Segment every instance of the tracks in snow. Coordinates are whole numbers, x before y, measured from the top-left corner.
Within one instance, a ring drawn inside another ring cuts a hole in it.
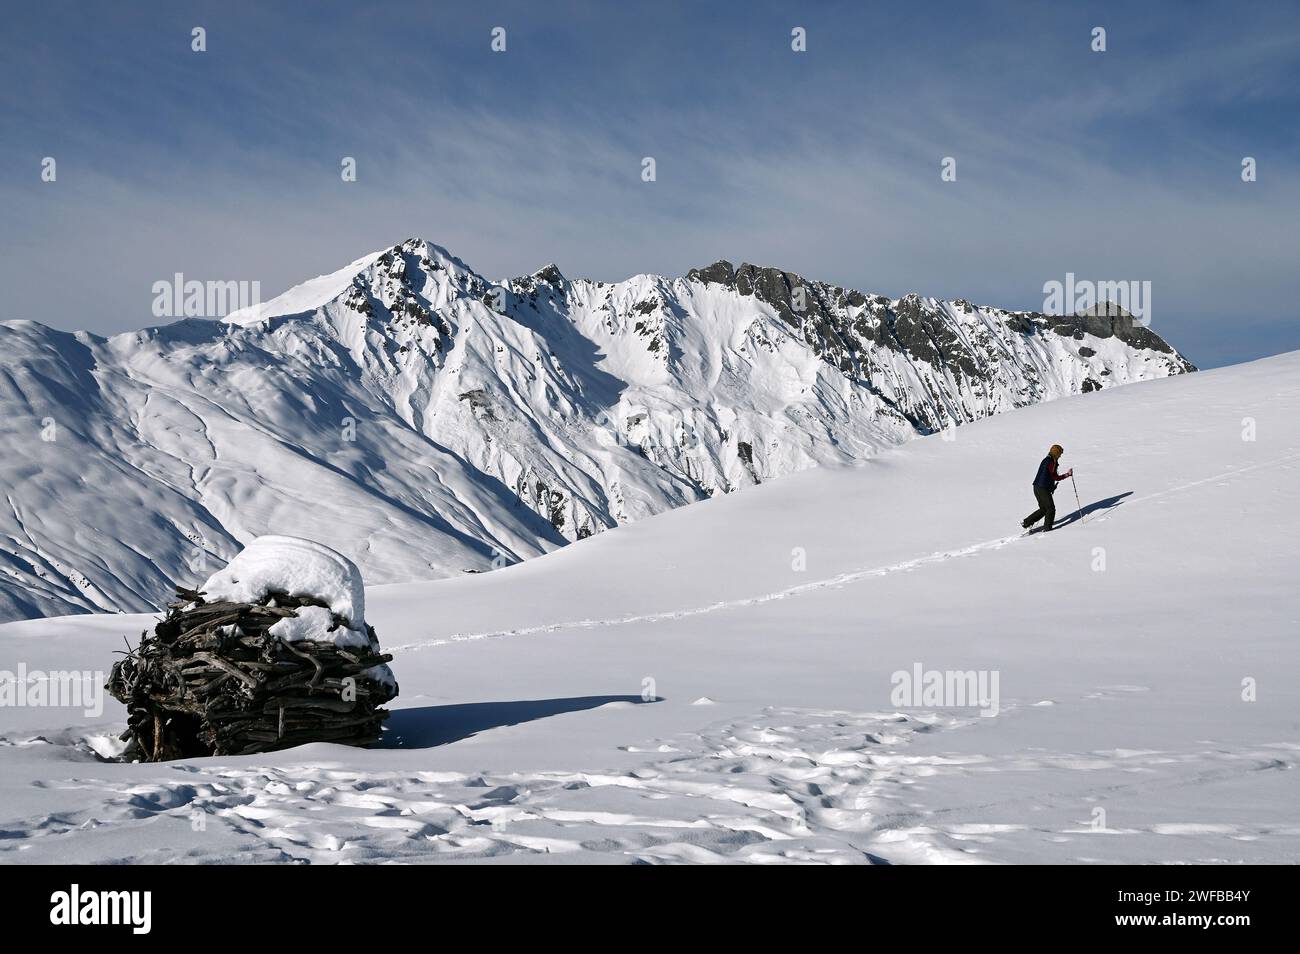
[[[965,727],[973,721],[939,714],[772,707],[694,730],[619,748],[646,761],[610,770],[456,771],[417,768],[418,763],[376,769],[327,757],[266,762],[261,756],[126,766],[99,766],[73,730],[46,738],[0,741],[28,757],[70,761],[77,768],[70,778],[46,770],[33,784],[46,796],[0,812],[0,860],[45,863],[72,856],[118,862],[317,863],[427,863],[567,855],[578,861],[649,863],[970,863],[1008,861],[1130,861],[1235,862],[1293,857],[1300,829],[1282,806],[1258,818],[1152,810],[1152,803],[1177,805],[1171,793],[1210,786],[1228,800],[1247,776],[1282,786],[1300,763],[1300,743],[1285,741],[1234,747],[1207,741],[1186,748],[1078,750],[1040,747],[987,754],[912,748],[921,736]],[[1085,704],[1106,704],[1097,692]]]
[[[566,630],[589,629],[684,619],[706,615],[725,610],[749,607],[884,576],[1000,548],[1024,538],[1024,533],[1011,535],[884,565],[854,570],[761,595],[717,602],[684,609],[638,614],[602,619],[579,619],[510,629],[458,634],[390,647],[390,652],[407,652],[460,642],[503,637],[536,635]],[[1124,501],[1129,504],[1146,502],[1242,474],[1299,460],[1300,454],[1292,454],[1277,459],[1232,470]]]
[[[224,764],[186,761],[139,767],[130,779],[94,771],[36,783],[56,801],[77,792],[77,806],[0,820],[0,859],[46,860],[63,856],[72,844],[89,845],[114,861],[154,863],[169,861],[316,863],[420,863],[566,854],[582,860],[646,863],[875,863],[898,860],[978,860],[979,852],[878,826],[878,816],[894,818],[905,810],[911,779],[926,770],[902,754],[915,735],[962,724],[941,715],[770,707],[754,715],[622,749],[648,757],[636,768],[601,771],[485,772],[366,770],[334,761],[274,765],[243,757]],[[26,744],[38,748],[54,744],[42,739]]]
[[[851,571],[828,578],[808,582],[763,595],[722,601],[686,609],[631,615],[606,619],[575,620],[514,629],[467,634],[456,634],[441,638],[391,647],[389,651],[408,651],[465,641],[508,636],[521,636],[573,629],[583,629],[665,621],[701,616],[723,610],[748,607],[798,596],[811,591],[836,587],[874,577],[880,577],[1006,545],[1022,536],[1018,534],[953,550],[935,552],[925,556],[873,568]]]

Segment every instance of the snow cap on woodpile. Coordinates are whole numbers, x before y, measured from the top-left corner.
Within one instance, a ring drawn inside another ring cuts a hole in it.
[[[212,575],[200,588],[209,602],[221,600],[243,603],[264,603],[270,593],[283,593],[295,597],[312,598],[327,605],[331,614],[342,622],[343,626],[366,637],[364,591],[360,570],[347,557],[324,545],[307,539],[277,535],[256,537],[223,569]],[[321,614],[301,614],[299,619],[282,621],[295,624],[280,635],[289,641],[314,637],[306,632],[306,621]]]

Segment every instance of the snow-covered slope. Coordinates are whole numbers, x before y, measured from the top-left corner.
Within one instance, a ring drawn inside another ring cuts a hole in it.
[[[909,296],[894,301],[803,279],[780,270],[720,262],[679,279],[643,275],[615,284],[566,280],[553,265],[525,278],[493,285],[438,246],[414,238],[219,322],[192,320],[108,338],[58,332],[31,322],[0,322],[0,477],[8,499],[0,511],[0,620],[97,609],[137,611],[159,606],[174,582],[193,584],[260,534],[312,535],[327,525],[332,542],[376,582],[429,579],[516,562],[617,525],[816,465],[851,463],[916,435],[1057,397],[1192,369],[1154,333],[1117,318],[1053,318]]]
[[[156,765],[97,763],[124,717],[111,699],[101,716],[68,709],[0,706],[0,856],[7,861],[436,861],[490,858],[518,861],[777,861],[1288,862],[1300,857],[1300,741],[1297,737],[1300,517],[1290,505],[1300,473],[1300,352],[1254,363],[1055,401],[905,444],[856,466],[818,468],[631,524],[502,571],[429,583],[368,587],[365,603],[403,687],[384,747],[366,752],[325,745],[254,757]],[[121,639],[150,625],[150,618],[95,615],[0,625],[0,659],[33,670],[106,670]],[[1021,537],[1017,521],[1033,507],[1029,483],[1046,446],[1055,441],[1076,470],[1087,521],[1070,520],[1074,500],[1068,482],[1057,495],[1064,524],[1055,534]],[[898,701],[895,676],[917,668],[998,675],[996,715],[962,704]],[[315,533],[332,545],[328,522]]]

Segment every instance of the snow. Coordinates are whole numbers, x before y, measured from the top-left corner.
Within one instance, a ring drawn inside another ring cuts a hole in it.
[[[0,620],[83,612],[159,610],[177,584],[196,586],[254,537],[273,534],[327,539],[374,583],[421,581],[527,560],[591,534],[813,467],[850,465],[916,436],[918,423],[964,422],[1078,392],[1088,379],[1117,384],[1178,373],[1184,366],[1175,354],[1084,335],[1078,339],[1052,331],[1045,320],[924,299],[913,301],[945,348],[979,371],[975,377],[897,347],[884,321],[900,301],[850,305],[847,291],[809,282],[838,330],[823,337],[821,319],[792,320],[767,302],[720,283],[642,275],[620,282],[511,280],[503,312],[487,307],[493,285],[434,244],[415,240],[364,258],[226,321],[188,320],[106,338],[58,332],[32,322],[0,322],[0,410]]]
[[[240,327],[253,326],[274,317],[309,313],[335,299],[349,287],[357,274],[373,265],[383,252],[373,252],[334,272],[309,280],[266,302],[261,302],[231,312],[222,319],[226,323]]]
[[[225,567],[210,577],[200,588],[208,601],[263,602],[271,592],[316,599],[328,605],[297,607],[295,616],[283,618],[269,628],[268,632],[284,641],[332,642],[339,647],[364,647],[372,645],[365,618],[365,593],[360,570],[342,554],[318,542],[294,537],[269,535],[256,538]],[[366,669],[362,675],[394,687],[397,681],[389,666],[381,665]]]
[[[338,646],[365,646],[370,642],[364,632],[348,627],[339,626],[331,631],[333,624],[333,615],[330,610],[320,607],[309,607],[297,609],[297,616],[283,619],[269,628],[269,632],[285,642],[309,641],[322,642],[332,641]]]
[[[199,589],[209,602],[224,600],[247,603],[263,602],[270,593],[278,592],[297,597],[311,597],[328,604],[328,611],[318,607],[304,607],[296,620],[283,619],[284,630],[271,629],[289,640],[312,639],[332,626],[331,613],[343,620],[350,629],[365,633],[365,592],[360,571],[349,559],[325,545],[306,539],[276,535],[265,535],[254,539],[225,567],[208,578]]]
[[[374,646],[365,621],[365,593],[361,572],[349,559],[331,548],[309,539],[269,535],[255,538],[226,567],[211,576],[200,588],[208,601],[262,602],[272,593],[314,598],[328,605],[297,607],[295,616],[282,618],[267,631],[285,642],[332,642],[341,648]],[[370,679],[395,687],[397,682],[389,666],[382,664],[362,671]]]
[[[433,862],[487,859],[513,862],[1280,863],[1300,857],[1297,641],[1300,515],[1289,505],[1300,470],[1300,352],[1258,362],[1052,401],[912,441],[856,466],[822,467],[630,524],[501,571],[430,582],[369,587],[366,608],[404,684],[381,746],[367,751],[320,744],[268,755],[137,766],[99,761],[104,739],[124,726],[124,710],[109,698],[100,717],[72,710],[0,707],[0,862]],[[87,615],[0,625],[0,658],[33,671],[107,669],[122,639],[153,624],[150,616]],[[998,673],[997,716],[982,717],[977,706],[895,706],[893,676],[921,669]],[[1072,520],[1072,490],[1058,493],[1060,531],[1022,537],[1017,522],[1034,506],[1029,484],[1046,447],[1058,441],[1074,469],[1088,520]],[[332,542],[328,518],[312,534]]]

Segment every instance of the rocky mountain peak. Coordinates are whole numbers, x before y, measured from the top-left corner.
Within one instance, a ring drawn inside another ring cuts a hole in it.
[[[1039,402],[1193,369],[1163,338],[1124,315],[1047,316],[909,295],[895,301],[770,267],[721,260],[674,280],[644,274],[616,283],[569,282],[553,264],[502,286],[485,280],[445,249],[417,237],[376,252],[223,322],[198,321],[104,339],[59,334],[36,323],[3,323],[13,448],[0,447],[0,477],[13,493],[0,536],[22,542],[36,525],[24,516],[57,502],[66,518],[44,522],[39,552],[13,551],[0,585],[0,616],[159,606],[196,547],[218,559],[232,557],[235,541],[270,532],[301,535],[323,520],[337,526],[351,557],[374,583],[425,579],[525,558],[613,526],[814,466],[852,463],[903,440]],[[36,482],[24,471],[30,440],[48,417],[64,423]],[[114,501],[143,500],[157,519],[142,523]],[[104,559],[84,560],[89,537]]]

